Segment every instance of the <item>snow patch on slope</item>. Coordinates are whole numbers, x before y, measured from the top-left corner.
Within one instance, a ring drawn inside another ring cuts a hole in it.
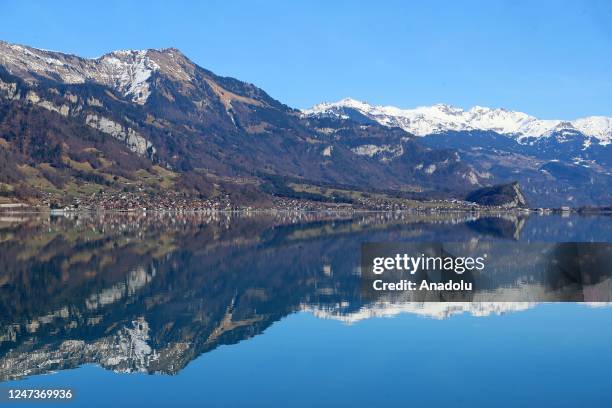
[[[148,80],[151,76],[159,67],[156,63],[147,56],[147,51],[141,50],[139,51],[118,51],[101,57],[97,60],[98,64],[98,69],[104,78],[104,81],[111,84],[126,96],[131,96],[134,103],[144,104],[150,95],[149,85]]]

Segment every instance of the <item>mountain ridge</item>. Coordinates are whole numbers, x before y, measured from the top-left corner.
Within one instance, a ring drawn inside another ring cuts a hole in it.
[[[550,136],[553,132],[561,130],[577,130],[588,136],[598,139],[600,144],[606,145],[612,143],[612,117],[598,116],[590,116],[573,120],[558,120],[540,119],[519,111],[513,111],[503,108],[491,108],[479,106],[474,106],[467,110],[442,103],[429,106],[421,106],[410,109],[405,109],[393,106],[373,105],[350,98],[345,98],[336,102],[325,102],[301,111],[306,115],[333,115],[340,116],[344,114],[343,109],[353,109],[370,118],[384,125],[397,126],[417,136],[423,136],[451,131],[485,130],[513,136],[518,138]]]
[[[144,104],[149,96],[148,85],[147,81],[152,73],[162,68],[154,56],[164,55],[187,59],[177,48],[130,50],[118,50],[109,52],[95,58],[88,58],[56,51],[45,50],[27,46],[0,41],[0,64],[13,68],[8,71],[34,83],[43,79],[58,80],[66,84],[82,84],[89,81],[113,87],[124,92],[125,96],[132,95],[135,103]]]

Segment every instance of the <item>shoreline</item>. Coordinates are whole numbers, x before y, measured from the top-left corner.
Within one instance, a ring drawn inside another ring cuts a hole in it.
[[[372,209],[339,207],[309,208],[267,207],[262,208],[238,207],[227,209],[208,208],[196,209],[149,209],[143,208],[129,209],[109,208],[65,209],[49,209],[33,207],[20,207],[20,209],[6,208],[0,208],[0,214],[7,214],[58,215],[109,214],[138,214],[143,215],[149,214],[178,213],[204,214],[211,213],[249,213],[253,214],[286,213],[349,213],[353,214],[386,213],[440,214],[445,213],[449,214],[508,215],[567,215],[571,214],[587,216],[592,215],[612,215],[612,210],[582,210],[573,208],[569,210],[553,209],[546,210],[527,208],[503,208],[485,207],[463,208],[450,208],[446,207],[421,209]]]

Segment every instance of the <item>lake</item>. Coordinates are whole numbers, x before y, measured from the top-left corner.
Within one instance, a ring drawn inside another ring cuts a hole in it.
[[[43,215],[0,215],[0,388],[61,388],[74,390],[74,400],[57,406],[286,406],[557,406],[611,406],[612,394],[608,382],[612,371],[612,308],[599,301],[611,292],[608,278],[580,283],[580,303],[559,288],[559,281],[530,268],[530,257],[505,253],[508,270],[498,272],[482,293],[495,296],[471,298],[467,301],[410,301],[400,298],[371,299],[363,293],[360,273],[361,245],[365,242],[461,242],[476,245],[521,245],[523,253],[538,245],[571,242],[612,242],[612,217],[602,216],[445,213],[318,213],[263,212],[259,213],[114,213],[55,216]],[[499,290],[514,290],[513,302],[495,302]],[[537,298],[542,294],[562,293],[562,297]],[[48,401],[34,406],[53,406]]]

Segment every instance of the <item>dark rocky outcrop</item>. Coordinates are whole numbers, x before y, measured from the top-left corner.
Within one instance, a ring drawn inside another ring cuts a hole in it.
[[[489,206],[497,206],[507,208],[522,208],[527,207],[527,203],[523,193],[518,182],[512,182],[514,183],[486,187],[476,190],[467,195],[466,200],[472,202],[482,205]]]

